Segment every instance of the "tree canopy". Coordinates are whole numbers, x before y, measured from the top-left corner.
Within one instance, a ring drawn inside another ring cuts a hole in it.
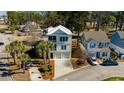
[[[8,22],[10,30],[14,32],[18,27],[20,25],[24,25],[26,21],[34,21],[41,25],[40,26],[40,27],[45,28],[50,26],[63,25],[70,29],[70,30],[74,31],[78,33],[81,31],[82,31],[87,28],[87,22],[90,22],[90,24],[94,23],[94,27],[96,28],[96,31],[100,31],[98,30],[107,26],[112,26],[116,28],[117,31],[117,29],[122,30],[123,26],[124,16],[124,12],[122,11],[90,11],[24,11],[26,12],[20,11],[8,11],[7,14],[8,18]]]

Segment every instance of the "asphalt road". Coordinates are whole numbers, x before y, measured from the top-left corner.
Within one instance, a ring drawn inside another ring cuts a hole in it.
[[[119,65],[120,66],[99,66],[101,65],[97,66],[89,66],[85,68],[79,69],[81,70],[74,71],[68,74],[55,79],[53,80],[56,81],[100,81],[106,78],[113,76],[123,76],[124,78],[124,62],[120,62]]]

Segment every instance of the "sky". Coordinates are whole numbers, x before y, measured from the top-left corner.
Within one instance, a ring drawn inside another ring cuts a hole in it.
[[[5,15],[6,15],[6,11],[0,11],[0,16]]]

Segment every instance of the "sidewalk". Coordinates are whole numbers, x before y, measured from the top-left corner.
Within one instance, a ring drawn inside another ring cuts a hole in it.
[[[30,67],[29,70],[30,77],[31,81],[43,81],[42,76],[37,67]]]

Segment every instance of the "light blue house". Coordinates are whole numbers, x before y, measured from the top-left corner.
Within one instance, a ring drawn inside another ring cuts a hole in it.
[[[124,54],[124,31],[116,31],[116,33],[115,31],[111,37],[111,46],[109,46],[113,49],[119,54],[122,53],[120,54]]]
[[[89,32],[84,32],[82,36],[82,43],[87,50],[93,57],[100,58],[108,59],[110,56],[110,48],[109,50],[110,41],[107,36],[105,32],[101,31],[87,31]]]
[[[56,27],[52,27],[48,28],[48,34],[47,32],[48,40],[54,42],[55,43],[55,47],[51,52],[51,58],[58,59],[71,59],[71,55],[72,45],[72,32],[68,29],[63,26],[60,25]]]

